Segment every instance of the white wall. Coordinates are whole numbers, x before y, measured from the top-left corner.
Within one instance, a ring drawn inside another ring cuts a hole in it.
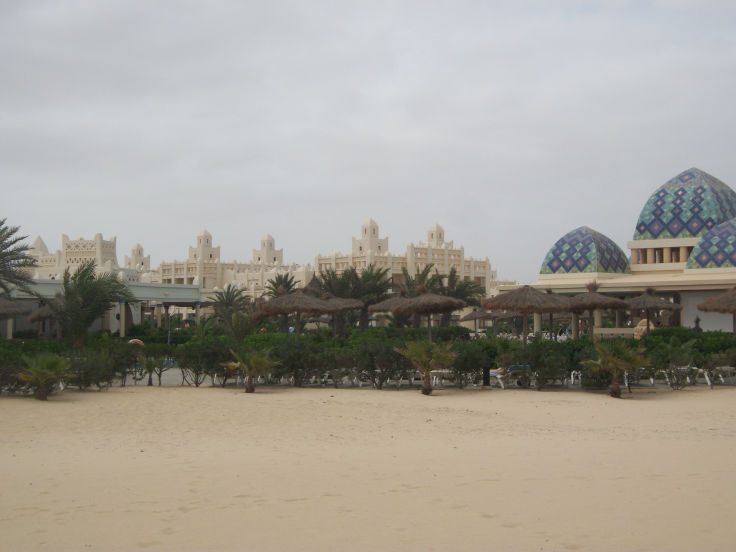
[[[685,327],[694,327],[696,317],[700,317],[700,327],[706,331],[713,331],[718,330],[729,332],[733,331],[732,315],[710,312],[704,312],[697,309],[697,305],[709,299],[714,296],[721,294],[724,290],[718,291],[703,291],[681,292],[681,302],[683,306],[683,310],[681,313],[681,324]]]

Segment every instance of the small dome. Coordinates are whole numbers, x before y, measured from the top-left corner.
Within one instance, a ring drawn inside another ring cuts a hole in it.
[[[736,219],[732,219],[718,225],[704,235],[693,250],[687,262],[687,269],[710,268],[717,268],[736,267]]]
[[[626,273],[631,272],[628,259],[620,247],[608,237],[588,227],[584,226],[571,231],[558,240],[546,255],[540,270],[540,274],[575,273]]]
[[[444,229],[437,223],[436,223],[432,225],[429,230],[431,232],[436,232],[443,233],[444,231]]]
[[[211,234],[205,229],[203,229],[198,235],[198,237],[211,237]]]
[[[729,186],[707,173],[696,168],[691,168],[679,174],[661,186],[652,194],[642,210],[636,225],[634,240],[645,239],[664,239],[697,237],[702,236],[716,225],[736,217],[736,193]]]
[[[274,241],[274,237],[267,233],[260,239],[263,241]]]

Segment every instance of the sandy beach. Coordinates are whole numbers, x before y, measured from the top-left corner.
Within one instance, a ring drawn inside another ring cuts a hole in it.
[[[221,388],[139,387],[114,388],[106,392],[62,392],[45,403],[22,397],[0,397],[0,550],[307,550],[734,550],[733,514],[736,491],[736,388],[708,389],[702,386],[681,391],[638,389],[623,401],[580,391],[476,390],[440,390],[428,398],[413,390],[258,388],[255,394]]]

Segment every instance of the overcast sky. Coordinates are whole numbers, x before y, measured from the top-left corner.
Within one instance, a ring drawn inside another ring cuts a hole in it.
[[[404,253],[407,243],[426,239],[427,229],[437,221],[468,256],[488,257],[501,278],[533,282],[548,248],[567,231],[585,224],[609,236],[626,251],[641,207],[660,184],[693,165],[736,187],[736,6],[733,2],[677,1],[552,2],[372,1],[42,1],[0,2],[0,178],[4,207],[0,215],[31,237],[41,235],[51,251],[60,248],[62,232],[72,237],[118,236],[118,262],[139,241],[156,267],[163,260],[183,259],[201,229],[210,230],[224,260],[249,261],[263,233],[272,233],[287,262],[312,263],[318,253],[348,252],[365,219],[373,217],[394,254]]]

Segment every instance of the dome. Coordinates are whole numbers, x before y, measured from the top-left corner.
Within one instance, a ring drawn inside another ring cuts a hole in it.
[[[718,224],[736,217],[736,193],[729,186],[712,176],[696,168],[691,168],[679,174],[658,188],[649,199],[642,210],[636,225],[634,240],[645,239],[664,239],[698,237],[703,235]]]
[[[626,273],[631,272],[628,259],[620,247],[608,237],[588,227],[584,226],[571,231],[558,240],[546,255],[540,270],[540,274],[577,273]]]
[[[719,268],[736,267],[736,219],[732,219],[718,225],[704,235],[694,248],[687,262],[687,269],[710,268]]]

